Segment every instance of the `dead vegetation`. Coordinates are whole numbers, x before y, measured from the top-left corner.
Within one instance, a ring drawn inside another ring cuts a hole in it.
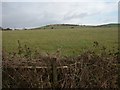
[[[104,50],[106,49],[103,49],[101,53],[97,54],[93,51],[87,50],[80,55],[75,57],[67,57],[61,56],[59,54],[50,55],[50,54],[43,55],[41,54],[37,51],[33,52],[26,46],[24,48],[22,48],[18,40],[19,45],[18,50],[18,52],[16,52],[9,54],[3,51],[3,63],[2,61],[3,67],[3,80],[2,78],[3,81],[2,86],[3,84],[3,88],[119,88],[118,75],[119,75],[118,70],[118,62],[119,56],[118,58],[119,52],[115,52],[109,53]],[[59,55],[59,57],[57,56],[58,55]]]

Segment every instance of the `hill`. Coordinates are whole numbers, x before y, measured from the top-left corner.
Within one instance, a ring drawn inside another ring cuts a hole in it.
[[[120,26],[120,24],[115,23],[111,24],[113,23],[109,24],[100,25],[97,27],[118,27],[119,24]]]
[[[31,30],[40,29],[72,29],[83,28],[96,27],[118,27],[119,24],[116,23],[112,24],[111,22],[111,24],[97,25],[98,26],[88,25],[83,25],[69,24],[54,24],[42,26],[43,27],[34,28]]]
[[[65,29],[72,28],[76,28],[80,27],[80,25],[70,24],[50,24],[52,25],[41,26],[43,27],[33,28],[34,29]]]

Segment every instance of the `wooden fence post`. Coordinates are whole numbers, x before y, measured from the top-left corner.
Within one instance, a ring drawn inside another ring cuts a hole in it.
[[[57,64],[56,66],[57,62],[56,64],[56,58],[53,58],[51,62],[52,70],[52,88],[55,88],[57,85]]]

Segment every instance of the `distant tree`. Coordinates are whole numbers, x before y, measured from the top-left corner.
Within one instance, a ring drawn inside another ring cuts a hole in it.
[[[9,28],[5,29],[8,30],[12,30]]]
[[[13,29],[8,28],[4,29],[7,31],[11,30]]]
[[[74,27],[71,27],[72,30]]]
[[[54,29],[52,26],[51,29]]]
[[[5,28],[7,29],[1,29],[4,31],[8,31],[13,30],[9,28]]]
[[[23,28],[23,30],[28,30],[25,28]]]

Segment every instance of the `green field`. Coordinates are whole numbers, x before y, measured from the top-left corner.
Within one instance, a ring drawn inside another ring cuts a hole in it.
[[[58,48],[63,53],[61,54],[67,55],[71,55],[76,54],[74,55],[80,54],[83,50],[87,48],[91,48],[93,44],[94,40],[95,41],[99,42],[99,45],[103,45],[109,49],[112,49],[113,47],[117,48],[118,44],[118,32],[117,27],[80,27],[78,28],[72,28],[74,29],[69,28],[63,29],[65,28],[60,29],[60,28],[53,29],[47,28],[49,29],[41,29],[31,30],[7,31],[3,31],[2,34],[2,38],[3,50],[7,51],[8,52],[16,51],[18,46],[18,45],[17,41],[20,40],[21,45],[24,46],[25,44],[31,48],[33,50],[37,50],[41,52],[55,52]]]

